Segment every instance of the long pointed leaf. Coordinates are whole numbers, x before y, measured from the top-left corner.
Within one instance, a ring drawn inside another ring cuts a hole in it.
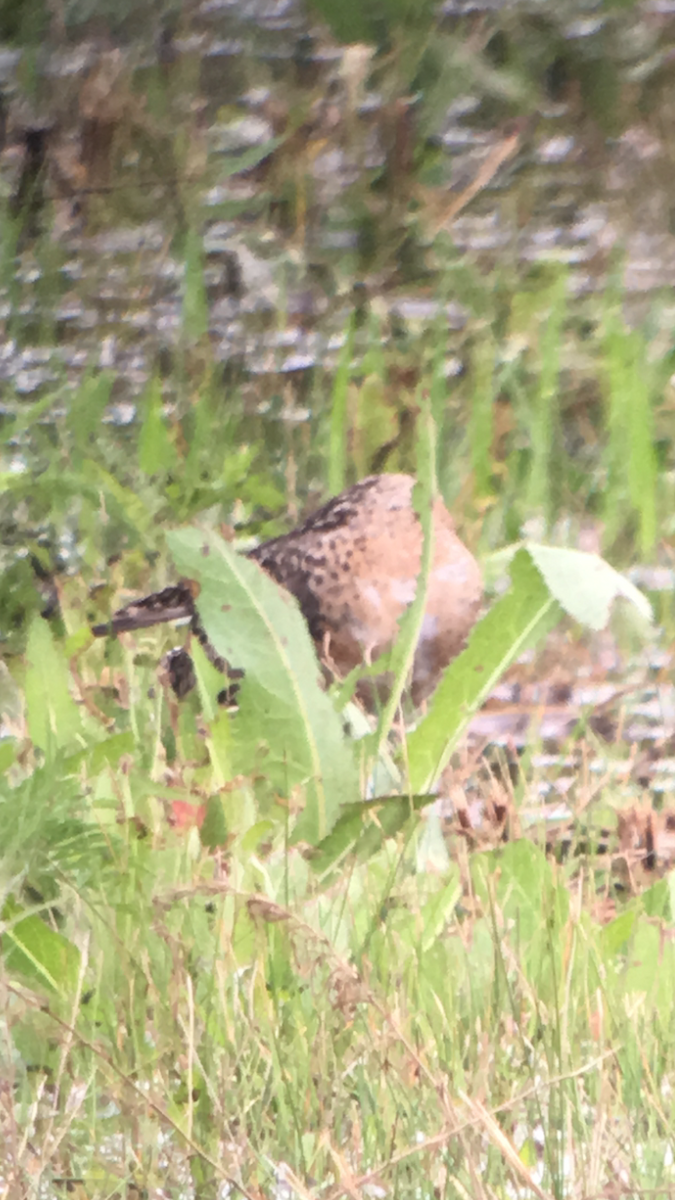
[[[409,736],[407,744],[410,786],[413,793],[426,792],[432,788],[473,716],[488,696],[503,673],[522,652],[555,626],[561,614],[560,606],[550,593],[539,571],[526,550],[519,550],[511,565],[512,588],[496,603],[474,629],[468,645],[447,670],[433,698],[429,713]]]
[[[198,606],[201,619],[218,653],[245,672],[239,695],[239,711],[234,720],[235,742],[249,754],[249,769],[263,770],[275,788],[287,795],[300,784],[305,790],[305,807],[293,829],[293,838],[315,844],[331,831],[341,805],[358,797],[357,773],[352,749],[345,737],[340,719],[322,686],[320,667],[305,623],[293,597],[274,582],[255,563],[236,553],[215,534],[182,529],[169,535],[170,550],[181,573],[200,583]]]

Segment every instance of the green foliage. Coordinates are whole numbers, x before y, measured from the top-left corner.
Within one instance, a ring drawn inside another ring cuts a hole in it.
[[[83,460],[91,454],[100,433],[102,420],[111,395],[113,376],[108,371],[95,375],[89,375],[71,396],[66,417],[67,428],[71,439],[71,453],[74,457],[74,463],[79,467]]]
[[[474,629],[467,647],[447,670],[432,699],[430,710],[407,740],[407,754],[412,792],[428,792],[433,786],[473,714],[491,692],[506,669],[521,653],[557,624],[560,617],[560,608],[526,551],[521,549],[513,560],[511,571],[513,585]]]
[[[10,975],[19,975],[38,991],[74,993],[78,979],[80,964],[80,957],[76,947],[58,931],[51,929],[36,913],[25,917],[18,905],[10,899],[6,902],[0,923],[0,937],[5,967]]]
[[[647,554],[653,549],[657,534],[657,466],[654,445],[654,403],[660,372],[648,361],[646,344],[640,332],[627,330],[614,307],[610,307],[606,317],[605,346],[608,445],[606,455],[609,476],[606,497],[606,515],[612,531],[617,532],[620,523],[635,513],[639,523],[639,545],[642,553]]]
[[[416,596],[400,620],[400,635],[389,656],[389,669],[393,680],[390,693],[383,707],[374,741],[374,755],[378,756],[393,726],[412,666],[424,619],[428,583],[434,552],[433,508],[438,496],[436,473],[436,446],[435,429],[429,404],[422,399],[417,458],[421,475],[413,493],[413,502],[423,534],[423,542]]]
[[[572,618],[598,632],[607,626],[612,606],[617,599],[624,599],[634,607],[645,622],[651,622],[652,614],[649,602],[637,588],[599,556],[574,550],[529,543],[526,548],[551,594]]]
[[[471,460],[476,492],[479,497],[484,497],[491,491],[493,438],[494,431],[495,373],[495,348],[490,334],[487,330],[474,348],[472,357],[473,377],[472,399],[469,435],[471,450]]]
[[[304,791],[304,809],[291,830],[291,841],[304,840],[314,845],[331,831],[341,805],[356,795],[357,779],[350,748],[346,742],[339,717],[320,684],[320,668],[303,619],[293,598],[265,575],[256,564],[235,553],[219,537],[183,530],[169,536],[169,545],[180,573],[200,584],[199,611],[217,653],[244,670],[233,750],[236,770],[244,772],[263,771],[270,787],[288,795],[299,785]]]
[[[466,648],[447,669],[432,699],[429,713],[407,739],[407,758],[412,792],[426,792],[432,789],[473,716],[509,666],[527,649],[534,645],[557,624],[563,610],[580,622],[598,631],[607,625],[612,605],[617,598],[629,600],[647,623],[652,619],[648,601],[634,586],[599,557],[578,551],[528,544],[526,548],[518,550],[511,564],[512,585],[508,592],[494,603],[488,614],[475,626]]]
[[[310,6],[329,26],[335,37],[345,44],[360,42],[381,42],[402,29],[412,29],[418,33],[421,27],[425,34],[430,27],[435,7],[429,0],[374,0],[366,6],[355,0],[343,0],[339,3],[334,0],[311,0]]]
[[[644,1110],[643,1063],[657,1089],[672,1059],[667,999],[675,976],[675,958],[654,922],[672,923],[667,890],[630,905],[605,929],[573,910],[563,872],[526,839],[471,858],[468,894],[436,819],[418,819],[432,796],[403,793],[361,801],[351,750],[330,699],[318,684],[318,663],[296,606],[258,568],[211,534],[183,529],[169,540],[179,570],[199,581],[199,612],[217,649],[245,668],[236,714],[215,711],[205,659],[195,656],[204,712],[198,733],[187,714],[178,727],[172,784],[165,774],[158,734],[163,711],[143,685],[143,664],[125,659],[132,710],[116,707],[117,732],[105,731],[84,714],[76,724],[64,695],[67,663],[55,641],[32,628],[29,671],[53,670],[56,685],[30,718],[52,758],[44,767],[5,754],[0,807],[0,842],[3,846],[0,982],[14,999],[4,1017],[17,1085],[28,1100],[41,1071],[64,1071],[64,1094],[54,1114],[72,1164],[96,1196],[111,1191],[113,1178],[92,1165],[99,1139],[124,1132],[132,1120],[139,1132],[137,1179],[169,1185],[181,1178],[209,1188],[230,1178],[246,1189],[269,1183],[266,1163],[282,1156],[296,1174],[333,1179],[334,1160],[321,1141],[330,1127],[337,1145],[357,1150],[356,1168],[389,1170],[400,1195],[416,1196],[424,1152],[409,1172],[390,1164],[391,1156],[438,1135],[440,1094],[471,1122],[469,1100],[479,1074],[493,1108],[505,1101],[527,1129],[538,1122],[547,1144],[543,1183],[551,1188],[560,1171],[556,1137],[563,1116],[584,1130],[588,1107],[599,1103],[594,1066],[606,1047],[620,1046],[625,1120],[636,1123]],[[430,713],[407,740],[410,770],[431,779],[447,749],[438,714],[444,711],[451,737],[464,722],[479,678],[481,688],[567,606],[597,623],[616,594],[645,605],[611,569],[589,556],[531,546],[512,560],[512,589],[482,622],[456,670],[453,688],[464,689],[451,712],[449,674]],[[176,817],[190,798],[207,798],[201,834],[166,825],[166,802]],[[457,1186],[468,1191],[479,1134],[448,1165]],[[426,482],[416,499],[423,516],[433,495],[433,442],[419,453]],[[238,1166],[222,1155],[221,1129],[236,1128],[246,1147]],[[488,1159],[493,1185],[511,1181],[509,1163],[490,1145]],[[596,1047],[589,1026],[602,1002],[606,1040]],[[88,1094],[88,1105],[73,1105],[78,1086]]]
[[[549,520],[553,509],[551,488],[555,458],[554,451],[556,428],[558,421],[559,370],[560,349],[563,336],[567,297],[567,274],[560,270],[548,293],[541,297],[546,318],[539,340],[540,371],[537,392],[533,403],[530,428],[531,432],[532,460],[528,485],[528,504],[534,511],[538,509],[544,512]]]
[[[30,626],[27,649],[27,668],[25,682],[25,695],[28,729],[33,745],[44,753],[48,760],[52,759],[57,751],[74,748],[77,737],[81,730],[80,714],[70,694],[68,671],[62,655],[57,652],[48,625],[40,617],[35,617]]]
[[[191,228],[186,235],[185,260],[185,273],[183,291],[183,302],[182,323],[185,336],[188,342],[197,341],[205,337],[208,331],[208,304],[204,280],[204,251],[201,237]]]
[[[368,67],[388,120],[401,107],[391,146],[410,139],[404,176],[379,126],[386,161],[334,207],[361,218],[388,289],[433,260],[442,301],[432,330],[373,310],[348,317],[344,346],[331,382],[319,369],[301,390],[307,421],[279,420],[292,384],[260,375],[254,400],[224,380],[211,355],[201,205],[187,187],[177,203],[184,268],[182,336],[169,383],[155,370],[129,427],[107,419],[117,380],[94,370],[76,390],[63,379],[35,403],[3,395],[0,590],[0,629],[7,660],[0,664],[0,1076],[12,1091],[0,1125],[2,1176],[28,1195],[82,1178],[92,1199],[126,1191],[269,1194],[289,1167],[288,1187],[364,1191],[375,1177],[396,1197],[506,1195],[529,1188],[495,1134],[520,1135],[519,1162],[540,1172],[541,1187],[562,1196],[572,1177],[591,1195],[621,1179],[637,1193],[667,1191],[673,1130],[673,881],[667,876],[637,899],[612,886],[611,867],[584,851],[582,863],[554,863],[526,838],[479,853],[446,833],[433,790],[477,710],[508,666],[566,613],[592,629],[602,628],[617,597],[648,619],[642,596],[601,560],[572,549],[526,544],[511,559],[511,587],[493,606],[403,742],[392,732],[421,618],[425,575],[433,548],[429,514],[437,490],[456,503],[460,532],[489,546],[517,539],[533,514],[574,545],[574,520],[602,514],[610,543],[626,556],[652,553],[659,529],[671,534],[673,438],[662,399],[673,364],[647,329],[629,328],[611,291],[598,334],[598,297],[576,297],[563,270],[538,268],[517,277],[508,252],[486,272],[443,236],[429,242],[420,179],[446,182],[425,136],[436,134],[453,98],[481,93],[484,117],[540,109],[542,67],[560,53],[601,129],[620,130],[619,75],[584,38],[568,38],[568,14],[498,14],[477,37],[438,29],[435,6],[400,0],[364,5],[317,0],[314,7],[340,39],[378,44]],[[324,691],[313,647],[293,602],[209,530],[221,515],[243,539],[281,532],[287,511],[313,489],[333,492],[375,463],[419,472],[415,498],[425,534],[421,585],[388,664],[396,682],[374,732],[363,718],[354,745],[343,727],[359,719]],[[214,644],[244,674],[235,713],[215,703],[222,681],[196,646],[197,694],[178,707],[157,682],[155,667],[174,632],[150,631],[114,644],[89,644],[89,606],[107,617],[116,595],[170,578],[164,531],[199,515],[200,531],[182,530],[168,540],[180,571],[200,582],[199,611]],[[219,182],[270,159],[270,176],[256,202],[272,222],[284,169],[300,196],[298,136],[322,147],[331,130],[304,121],[309,101],[281,137],[218,161]],[[25,270],[16,270],[23,225],[0,210],[0,265],[11,337],[24,334]],[[97,15],[142,22],[148,14],[94,0],[72,0],[62,12],[66,24]],[[4,7],[0,23],[40,44],[46,9]],[[36,250],[44,306],[63,284],[48,241]],[[348,123],[337,129],[345,158],[357,160],[363,150]],[[165,76],[150,112],[158,124],[172,111]],[[178,131],[170,172],[188,161],[189,136]],[[348,255],[339,254],[334,295],[347,295]],[[594,904],[608,892],[618,915],[603,926]],[[460,328],[447,324],[447,298],[464,313]],[[56,579],[60,616],[43,618]],[[249,196],[227,202],[251,219]],[[50,315],[40,318],[41,337],[54,338]],[[518,766],[531,785],[527,754]]]
[[[348,411],[348,390],[352,365],[355,320],[352,315],[348,324],[344,343],[334,378],[332,395],[328,460],[328,487],[331,495],[335,495],[344,489],[347,483],[346,469],[347,457]]]
[[[159,379],[154,379],[147,390],[145,398],[145,414],[140,431],[138,449],[139,467],[146,475],[153,476],[160,475],[164,477],[178,466],[178,458],[174,447],[169,437],[164,417],[161,384]]]
[[[0,744],[1,985],[51,1008],[9,1007],[7,1031],[20,1091],[31,1104],[36,1072],[66,1063],[71,1078],[89,1088],[90,1110],[59,1114],[74,1169],[87,1173],[102,1129],[117,1134],[146,1112],[135,1083],[162,1091],[154,1119],[141,1136],[146,1180],[161,1179],[158,1128],[196,1185],[208,1187],[228,1173],[215,1129],[238,1128],[251,1150],[241,1184],[269,1185],[264,1160],[282,1157],[299,1173],[328,1179],[334,1166],[320,1139],[325,1128],[359,1131],[355,1163],[384,1164],[395,1150],[438,1132],[438,1097],[451,1079],[457,1106],[481,1074],[484,1044],[494,1047],[483,1086],[493,1106],[512,1098],[525,1126],[540,1122],[548,1142],[544,1179],[560,1179],[557,1140],[561,1120],[583,1130],[588,1106],[597,1104],[593,1014],[602,1003],[607,1046],[620,1047],[626,1121],[644,1121],[644,1061],[658,1084],[673,1066],[667,997],[675,964],[653,931],[671,928],[672,909],[666,885],[626,906],[606,928],[570,907],[564,873],[526,840],[469,858],[470,890],[435,813],[433,788],[477,709],[510,663],[567,612],[593,629],[602,627],[617,596],[649,617],[641,595],[599,559],[574,550],[527,544],[512,557],[510,590],[494,603],[401,748],[391,745],[396,696],[404,684],[422,607],[411,607],[389,664],[397,681],[374,736],[349,742],[296,607],[257,569],[209,532],[214,504],[239,500],[246,528],[278,533],[274,513],[284,507],[283,447],[267,432],[242,422],[231,392],[223,397],[202,341],[201,241],[188,246],[185,327],[205,358],[168,416],[158,375],[140,399],[138,427],[118,442],[100,422],[111,395],[111,378],[91,376],[74,397],[35,478],[6,473],[6,504],[60,530],[76,510],[84,574],[97,580],[106,551],[122,557],[110,584],[145,587],[149,559],[163,551],[164,528],[201,512],[202,532],[183,530],[169,538],[179,572],[200,582],[199,611],[217,650],[244,672],[235,713],[219,710],[214,697],[222,682],[196,647],[197,695],[176,713],[156,685],[155,666],[171,634],[149,631],[131,648],[86,644],[84,586],[73,577],[62,585],[63,630],[46,624],[23,547],[1,576],[7,612],[27,636],[26,656],[13,659],[3,708],[13,734]],[[425,531],[425,563],[431,551],[428,520],[438,472],[446,492],[463,487],[469,528],[472,501],[489,504],[487,521],[520,520],[536,506],[553,519],[575,469],[557,442],[558,400],[569,316],[560,279],[534,286],[511,311],[512,330],[527,348],[502,362],[495,325],[478,340],[467,392],[447,387],[442,329],[418,350],[422,382],[396,402],[416,413],[416,453],[398,439],[395,465],[417,464],[421,482],[415,498]],[[351,475],[355,432],[364,469],[383,442],[397,440],[381,326],[373,319],[365,330],[352,322],[334,386],[331,418],[317,418],[300,469],[303,488],[313,469],[331,474],[313,446],[330,446],[333,486]],[[613,422],[603,447],[611,482],[607,504],[639,517],[646,538],[659,496],[646,440],[635,426],[626,386],[651,430],[663,364],[648,377],[645,338],[623,348],[611,335],[601,365]],[[36,437],[55,397],[33,406],[2,434]],[[506,1191],[508,1168],[492,1146],[487,1154],[491,1186]],[[513,406],[515,433],[502,454],[498,404]],[[459,1152],[449,1168],[466,1194],[472,1190],[470,1162]],[[399,1192],[412,1195],[419,1174],[391,1171]],[[420,1058],[414,1095],[409,1089],[410,1046]],[[578,1070],[578,1095],[555,1081]],[[50,556],[36,539],[31,550],[48,569]],[[95,1102],[98,1096],[114,1096],[115,1116]],[[369,368],[352,410],[360,362]],[[477,400],[469,422],[461,424],[468,395]],[[429,425],[429,408],[440,427],[437,449]],[[77,1030],[69,1042],[56,1020]],[[330,1095],[315,1082],[336,1079]],[[464,483],[469,456],[475,487]],[[105,1175],[100,1194],[119,1185]]]

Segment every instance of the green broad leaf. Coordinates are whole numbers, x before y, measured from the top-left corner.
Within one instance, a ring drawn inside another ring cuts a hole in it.
[[[332,830],[342,804],[355,800],[358,795],[358,777],[352,748],[346,740],[340,718],[322,686],[321,672],[309,634],[295,599],[267,576],[256,564],[235,552],[215,534],[182,529],[169,535],[169,548],[181,574],[200,583],[198,611],[214,647],[231,664],[245,671],[239,694],[239,710],[232,722],[240,757],[245,752],[250,770],[264,771],[272,787],[287,797],[298,786],[305,790],[305,805],[292,832],[292,838],[315,845]]]
[[[18,974],[40,990],[62,993],[72,992],[77,984],[80,964],[80,952],[74,944],[61,934],[51,928],[36,913],[21,917],[21,908],[9,899],[4,906],[2,917],[3,925],[0,943],[5,966],[10,975]]]
[[[527,550],[520,549],[511,563],[512,587],[492,607],[474,629],[466,648],[447,669],[434,695],[428,714],[407,738],[410,789],[416,793],[430,792],[472,718],[491,692],[504,672],[525,650],[533,645],[556,625],[561,615],[560,605],[550,592]]]
[[[633,584],[597,555],[575,550],[528,543],[525,547],[542,576],[551,594],[568,614],[581,623],[597,631],[606,627],[614,601],[621,598],[629,601],[647,621],[652,621],[652,611],[648,600]]]
[[[652,621],[650,603],[635,586],[597,555],[528,542],[513,555],[510,568],[512,585],[475,627],[466,648],[447,669],[433,698],[429,712],[408,739],[408,752],[410,788],[416,792],[427,792],[433,787],[472,718],[508,667],[556,625],[563,611],[595,631],[606,627],[615,599],[627,599],[645,620]]]
[[[81,733],[80,712],[70,693],[68,672],[65,660],[54,643],[49,626],[41,617],[36,616],[31,623],[28,636],[27,655],[28,668],[26,673],[25,694],[28,728],[33,744],[41,748],[48,758],[52,758],[56,751],[72,747],[77,735]]]
[[[217,695],[223,688],[226,682],[224,677],[208,659],[201,645],[197,641],[191,650],[191,654],[202,711],[210,723],[212,738],[214,733],[214,723],[218,716],[219,710],[217,700]],[[225,713],[221,714],[225,719],[225,729],[229,728]],[[223,781],[232,777],[230,773],[223,776]],[[227,740],[222,745],[227,746]]]
[[[232,724],[226,711],[215,711],[211,717],[207,717],[209,724],[209,735],[206,741],[214,773],[214,781],[220,786],[232,779],[234,772],[232,768]],[[205,716],[208,710],[203,706]],[[210,703],[208,696],[205,700]]]

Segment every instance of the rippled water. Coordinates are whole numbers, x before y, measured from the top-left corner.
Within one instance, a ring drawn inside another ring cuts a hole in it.
[[[24,129],[49,125],[45,192],[52,200],[36,218],[42,229],[53,220],[52,238],[21,237],[18,272],[0,288],[0,317],[7,333],[0,351],[1,403],[9,408],[62,382],[73,386],[90,364],[114,369],[118,377],[113,420],[133,420],[133,400],[181,337],[184,258],[176,252],[176,230],[188,219],[203,231],[209,331],[217,360],[252,375],[305,373],[317,364],[334,366],[352,301],[351,286],[357,276],[380,301],[383,318],[414,330],[437,320],[438,302],[429,292],[435,269],[443,271],[444,251],[436,251],[429,279],[415,287],[359,268],[352,193],[360,178],[382,165],[384,155],[376,117],[385,103],[381,95],[362,91],[353,119],[362,132],[350,140],[341,128],[349,119],[344,53],[320,37],[308,43],[306,21],[294,3],[238,5],[203,3],[178,35],[110,51],[92,41],[53,50],[41,58],[40,102],[29,101],[22,87],[26,55],[9,49],[0,52],[0,84],[8,100],[8,136],[0,162],[0,185],[6,198],[16,193],[26,159]],[[625,286],[640,316],[651,293],[675,281],[675,248],[670,209],[672,87],[663,79],[675,46],[675,8],[657,2],[619,13],[589,15],[584,5],[549,10],[557,22],[547,44],[549,76],[557,69],[564,81],[541,91],[516,150],[450,225],[454,249],[488,272],[498,257],[521,265],[558,261],[569,265],[571,293],[581,297],[604,287],[616,247],[625,255]],[[475,180],[508,134],[493,120],[495,88],[458,94],[429,131],[442,154],[436,173],[451,198]],[[298,139],[299,163],[311,189],[311,212],[285,235],[273,211],[278,181],[268,167],[237,173],[236,166],[287,140],[294,104],[319,126]],[[607,137],[589,106],[581,63],[591,72],[596,61],[618,71],[616,134]],[[505,5],[446,3],[446,29],[467,47],[472,26]],[[83,123],[94,112],[93,142],[117,139],[110,159],[94,150],[83,165]],[[466,317],[459,304],[448,314],[450,330],[460,330]],[[528,19],[543,18],[548,6],[512,8]],[[176,123],[190,143],[176,153]]]

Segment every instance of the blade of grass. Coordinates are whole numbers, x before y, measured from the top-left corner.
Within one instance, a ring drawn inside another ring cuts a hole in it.
[[[348,321],[345,340],[335,374],[332,395],[329,440],[328,488],[331,495],[336,495],[344,489],[346,481],[347,436],[347,408],[348,388],[350,379],[356,314],[352,313]]]
[[[418,482],[413,493],[413,502],[423,533],[422,553],[415,597],[400,621],[400,635],[390,656],[390,669],[395,676],[379,721],[373,744],[373,756],[377,758],[389,734],[399,706],[402,693],[410,674],[424,618],[429,577],[433,560],[434,546],[433,512],[438,493],[436,474],[436,434],[428,396],[421,396],[419,402],[421,411],[418,420],[418,443],[417,452]]]
[[[482,330],[479,342],[473,347],[472,360],[472,374],[473,384],[471,400],[469,433],[473,474],[475,491],[478,497],[484,497],[491,492],[492,460],[491,456],[494,430],[493,414],[495,389],[494,380],[495,352],[494,344],[489,330]]]
[[[528,505],[533,509],[543,512],[548,523],[552,514],[552,471],[554,463],[553,449],[558,410],[557,404],[560,350],[560,344],[566,308],[567,284],[567,273],[561,270],[550,289],[547,299],[549,312],[540,336],[539,345],[540,373],[534,407],[531,416],[530,431],[532,458],[527,494]]]

